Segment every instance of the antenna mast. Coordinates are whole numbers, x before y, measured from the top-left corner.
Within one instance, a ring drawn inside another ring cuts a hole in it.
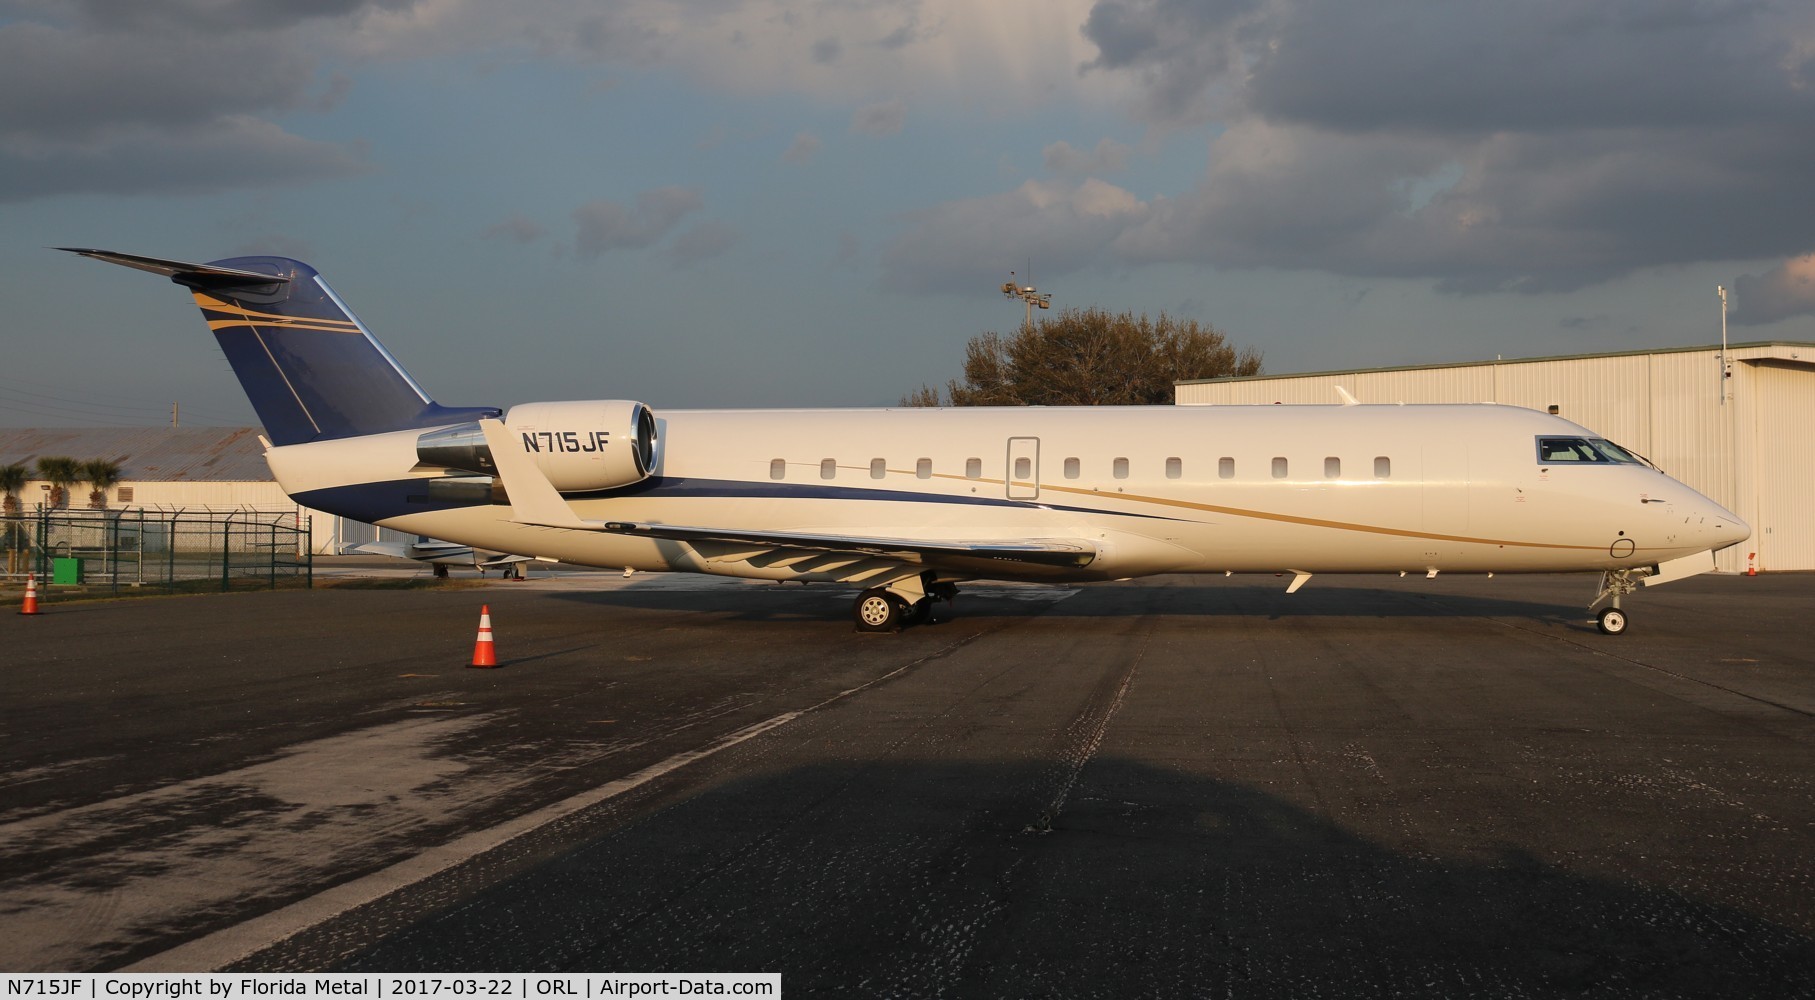
[[[1002,285],[1000,289],[1007,298],[1018,298],[1026,304],[1026,312],[1025,325],[1031,327],[1033,310],[1036,306],[1043,310],[1050,308],[1051,294],[1040,294],[1031,282],[1031,266],[1028,282],[1025,286],[1019,284],[1014,271],[1010,271],[1010,280]]]

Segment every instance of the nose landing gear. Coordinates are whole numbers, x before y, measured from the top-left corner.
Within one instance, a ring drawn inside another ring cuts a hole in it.
[[[1601,610],[1596,617],[1595,622],[1600,632],[1607,635],[1619,635],[1625,632],[1628,624],[1626,615],[1621,607],[1621,598],[1636,590],[1644,576],[1650,575],[1647,570],[1629,570],[1604,570],[1600,592],[1589,605],[1590,611],[1603,600],[1609,600],[1609,606]]]

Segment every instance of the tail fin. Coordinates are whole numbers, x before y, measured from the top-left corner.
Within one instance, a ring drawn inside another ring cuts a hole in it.
[[[347,309],[309,265],[284,257],[243,257],[198,264],[81,248],[58,248],[108,262],[161,274],[190,289],[274,445],[283,445],[463,422],[500,414],[496,408],[447,408],[435,403]]]

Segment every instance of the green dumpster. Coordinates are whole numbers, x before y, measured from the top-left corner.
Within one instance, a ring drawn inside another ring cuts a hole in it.
[[[78,558],[68,557],[58,557],[52,559],[52,584],[57,585],[75,585],[84,583],[84,561]]]

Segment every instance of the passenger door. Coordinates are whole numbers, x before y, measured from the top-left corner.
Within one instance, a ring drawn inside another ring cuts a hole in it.
[[[1007,442],[1006,495],[1009,499],[1030,500],[1037,499],[1039,495],[1039,439],[1035,437],[1010,437]]]

